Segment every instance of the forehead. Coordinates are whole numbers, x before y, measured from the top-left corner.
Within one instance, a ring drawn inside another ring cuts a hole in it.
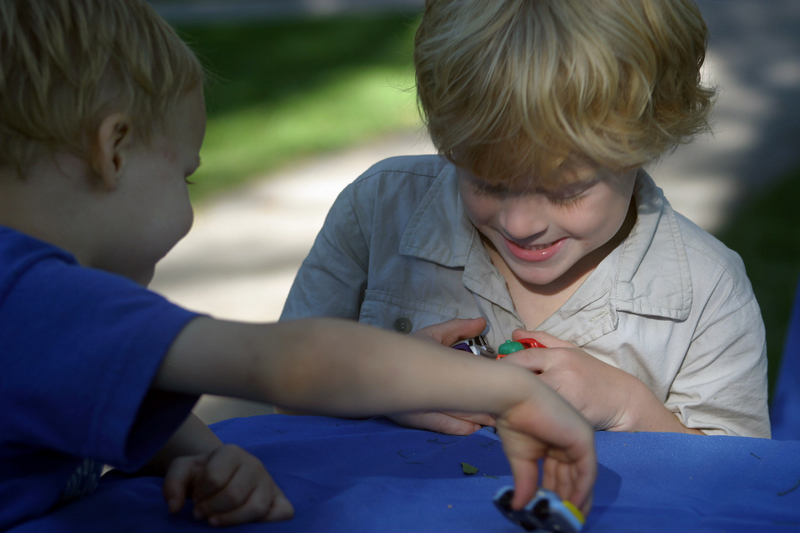
[[[166,119],[167,133],[181,141],[191,144],[202,143],[206,127],[206,118],[205,103],[202,88],[196,87],[187,92],[178,100],[176,105],[169,111]]]
[[[489,176],[477,175],[470,170],[462,167],[456,166],[458,177],[479,184],[486,184],[496,187],[501,187],[512,192],[522,193],[534,191],[541,192],[567,192],[588,187],[600,181],[610,179],[623,174],[587,161],[573,161],[568,164],[563,164],[553,171],[543,176],[527,174],[511,179],[504,179],[502,173],[494,174]]]

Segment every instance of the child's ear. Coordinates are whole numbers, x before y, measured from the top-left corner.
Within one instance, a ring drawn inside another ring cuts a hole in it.
[[[108,190],[113,190],[117,187],[119,176],[123,170],[127,161],[128,151],[134,142],[133,135],[133,126],[129,116],[123,113],[113,113],[102,120],[97,130],[92,156],[92,166],[99,181],[98,185]]]

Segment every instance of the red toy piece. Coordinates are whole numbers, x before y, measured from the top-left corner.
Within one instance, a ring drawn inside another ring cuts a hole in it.
[[[516,341],[511,341],[509,340],[505,342],[499,347],[498,352],[497,359],[500,359],[510,354],[523,349],[536,348],[546,348],[546,346],[532,338],[527,338]]]
[[[521,343],[526,349],[531,348],[546,348],[546,346],[536,340],[532,338],[527,338],[523,339],[519,339],[517,342]]]

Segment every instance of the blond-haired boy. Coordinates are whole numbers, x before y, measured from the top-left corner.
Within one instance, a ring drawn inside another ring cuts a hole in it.
[[[205,128],[202,69],[195,56],[144,0],[13,0],[0,3],[0,315],[0,351],[2,362],[0,441],[0,530],[25,521],[93,491],[103,462],[125,470],[165,475],[164,492],[170,511],[178,511],[191,497],[196,518],[218,525],[289,518],[294,509],[257,459],[237,446],[225,445],[190,411],[200,393],[228,395],[336,415],[365,415],[430,407],[494,412],[517,482],[516,509],[534,494],[538,459],[545,457],[544,483],[588,511],[596,468],[591,429],[578,413],[522,369],[459,358],[448,348],[339,320],[310,320],[284,324],[244,324],[214,320],[181,308],[146,289],[158,260],[190,229],[192,218],[186,179],[197,169]],[[466,320],[426,331],[428,336],[448,344],[477,325]],[[482,376],[488,383],[482,391],[462,391],[457,383]],[[397,364],[401,352],[415,362],[414,369]]]
[[[643,167],[706,129],[714,91],[702,83],[700,70],[705,56],[707,30],[698,7],[690,0],[428,0],[416,38],[414,54],[419,102],[439,156],[395,158],[378,163],[341,193],[290,291],[281,319],[326,315],[344,317],[397,331],[410,331],[456,317],[483,317],[489,322],[488,341],[495,349],[508,338],[533,337],[549,348],[523,350],[503,359],[529,369],[568,399],[598,430],[665,431],[769,437],[764,323],[739,256],[673,210]],[[422,413],[393,417],[408,425],[467,434],[492,418],[440,413]]]

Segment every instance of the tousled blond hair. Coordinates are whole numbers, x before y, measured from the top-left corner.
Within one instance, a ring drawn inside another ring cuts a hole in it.
[[[1,0],[0,6],[0,166],[14,167],[22,175],[43,151],[65,150],[85,156],[91,148],[92,137],[103,118],[114,112],[128,113],[139,135],[146,141],[163,125],[168,112],[185,93],[203,83],[203,70],[196,57],[171,28],[144,0]]]
[[[702,84],[700,70],[706,55],[707,29],[697,6],[690,0],[427,0],[425,12],[416,35],[414,55],[419,105],[434,144],[441,153],[486,181],[511,183],[525,175],[545,180],[576,159],[616,170],[633,168],[652,162],[677,145],[708,129],[708,116],[716,91]]]

